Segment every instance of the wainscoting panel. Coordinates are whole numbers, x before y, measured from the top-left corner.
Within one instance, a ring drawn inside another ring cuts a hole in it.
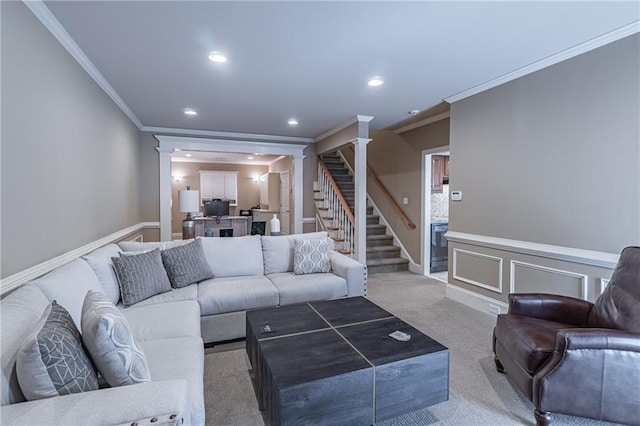
[[[588,296],[588,276],[584,274],[549,267],[540,265],[511,260],[510,263],[510,293],[523,293],[534,292],[551,293],[579,298],[587,300]]]
[[[503,285],[503,259],[498,257],[476,252],[454,248],[453,251],[453,279],[460,281],[498,293],[502,293]]]
[[[599,288],[600,294],[602,294],[608,285],[611,279],[599,278],[599,284],[600,284]]]

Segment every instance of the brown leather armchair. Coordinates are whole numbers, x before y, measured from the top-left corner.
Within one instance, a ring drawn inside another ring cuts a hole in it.
[[[549,425],[552,412],[628,424],[640,424],[640,247],[628,247],[623,250],[608,286],[595,303],[569,297],[547,294],[509,294],[509,312],[498,316],[493,338],[496,368],[507,376],[534,404],[537,424],[541,426]]]

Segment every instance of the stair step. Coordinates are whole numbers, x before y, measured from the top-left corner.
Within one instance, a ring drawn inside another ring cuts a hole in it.
[[[375,224],[371,225],[367,225],[367,235],[381,235],[385,234],[386,228],[387,227],[383,224]]]
[[[399,271],[408,270],[408,260],[398,257],[394,258],[389,258],[375,259],[367,260],[367,269],[369,274],[375,273],[390,272],[394,272]]]
[[[325,228],[329,231],[337,231],[341,229],[340,227],[334,227],[328,226]]]
[[[366,243],[367,247],[372,247],[392,245],[393,241],[393,236],[389,235],[367,235],[367,241]]]
[[[366,220],[368,221],[366,222],[369,226],[369,224],[379,224],[379,221],[380,217],[376,215],[367,215]]]
[[[366,251],[367,255],[367,260],[373,259],[394,258],[398,258],[400,255],[400,248],[396,246],[390,245],[382,246],[367,247]]]
[[[336,242],[344,242],[345,240],[344,238],[336,237],[331,237],[332,240]]]
[[[321,211],[326,211],[330,210],[329,207],[318,207],[317,209]]]
[[[336,219],[332,216],[321,216],[321,219],[326,220],[333,220]]]
[[[352,253],[348,250],[346,249],[342,249],[341,248],[334,250],[336,251],[343,254],[349,254]]]
[[[314,198],[314,201],[324,201],[324,198]]]

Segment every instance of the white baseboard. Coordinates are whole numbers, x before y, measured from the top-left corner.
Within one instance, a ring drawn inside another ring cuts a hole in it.
[[[23,284],[47,273],[54,269],[63,265],[98,248],[121,239],[129,235],[147,228],[159,228],[160,222],[142,222],[108,235],[100,239],[87,244],[20,272],[5,278],[0,281],[0,296],[17,288]]]
[[[501,313],[506,313],[508,309],[508,304],[496,300],[462,288],[451,284],[446,284],[446,297],[450,299],[463,304],[479,311],[492,315],[497,315],[489,309],[493,306],[498,307]]]

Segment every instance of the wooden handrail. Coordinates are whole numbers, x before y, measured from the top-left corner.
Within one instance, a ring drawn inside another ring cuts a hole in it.
[[[318,156],[318,160],[326,175],[328,179],[330,184],[337,196],[339,201],[343,208],[352,226],[356,223],[352,212],[341,193],[329,170],[324,162],[320,156]]]
[[[383,194],[388,199],[396,213],[401,219],[404,224],[410,229],[415,229],[416,225],[410,220],[406,214],[398,204],[370,166],[367,163],[367,174],[378,186],[381,190]],[[355,153],[355,150],[353,146],[350,146],[351,150]]]

